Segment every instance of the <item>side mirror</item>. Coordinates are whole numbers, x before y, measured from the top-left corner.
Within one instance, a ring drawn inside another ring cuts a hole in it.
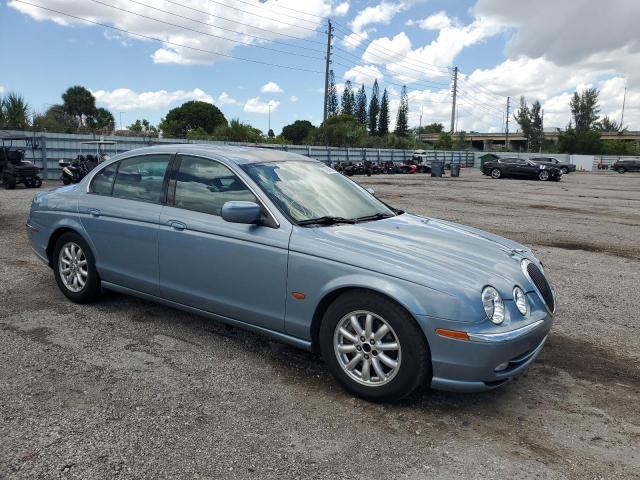
[[[259,222],[261,215],[261,207],[257,204],[253,202],[243,201],[229,201],[224,204],[222,208],[221,215],[224,220],[231,223],[248,224],[256,224]]]
[[[372,195],[376,196],[375,195],[375,191],[374,189],[369,187],[370,188],[366,188],[366,191]]]

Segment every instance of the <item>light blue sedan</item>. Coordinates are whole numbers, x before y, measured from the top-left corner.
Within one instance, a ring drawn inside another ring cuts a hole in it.
[[[52,269],[59,288],[71,301],[84,303],[96,300],[103,289],[126,293],[257,331],[302,348],[319,351],[336,379],[352,393],[371,400],[390,400],[405,397],[426,381],[439,390],[480,391],[500,386],[527,368],[539,354],[551,327],[557,300],[540,263],[526,247],[484,231],[396,210],[376,198],[372,193],[321,163],[299,155],[264,149],[190,145],[166,145],[130,151],[103,163],[78,184],[36,194],[26,226],[34,252]]]

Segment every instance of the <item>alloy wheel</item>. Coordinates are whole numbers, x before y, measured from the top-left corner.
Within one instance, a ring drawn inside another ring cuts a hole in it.
[[[364,310],[359,310],[348,313],[338,323],[334,332],[334,351],[339,364],[344,372],[352,379],[365,386],[374,387],[386,384],[394,378],[400,369],[401,357],[401,347],[397,336],[390,324],[380,316],[372,312]]]
[[[86,255],[78,244],[74,242],[68,242],[60,249],[58,265],[61,280],[66,288],[70,291],[76,293],[81,291],[86,284],[89,274]]]

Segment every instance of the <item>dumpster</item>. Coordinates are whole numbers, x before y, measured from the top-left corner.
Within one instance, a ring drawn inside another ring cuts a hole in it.
[[[451,177],[459,177],[460,175],[460,164],[452,164],[451,167]]]
[[[431,166],[431,177],[442,177],[444,169],[444,162],[440,161],[432,161]]]

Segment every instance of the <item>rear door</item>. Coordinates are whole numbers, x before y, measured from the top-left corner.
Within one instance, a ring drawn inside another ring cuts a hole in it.
[[[109,165],[96,174],[90,185],[90,193],[85,196],[79,207],[79,213],[96,257],[96,266],[102,280],[121,286],[152,295],[159,295],[158,260],[158,227],[168,169],[171,158],[171,154],[153,154],[130,157]]]
[[[178,303],[276,331],[284,331],[288,250],[291,225],[262,226],[231,223],[221,219],[221,208],[227,201],[249,201],[261,203],[246,183],[227,166],[212,159],[186,155],[177,157],[175,177],[169,183],[169,197],[160,217],[159,241],[160,285],[162,297]]]

